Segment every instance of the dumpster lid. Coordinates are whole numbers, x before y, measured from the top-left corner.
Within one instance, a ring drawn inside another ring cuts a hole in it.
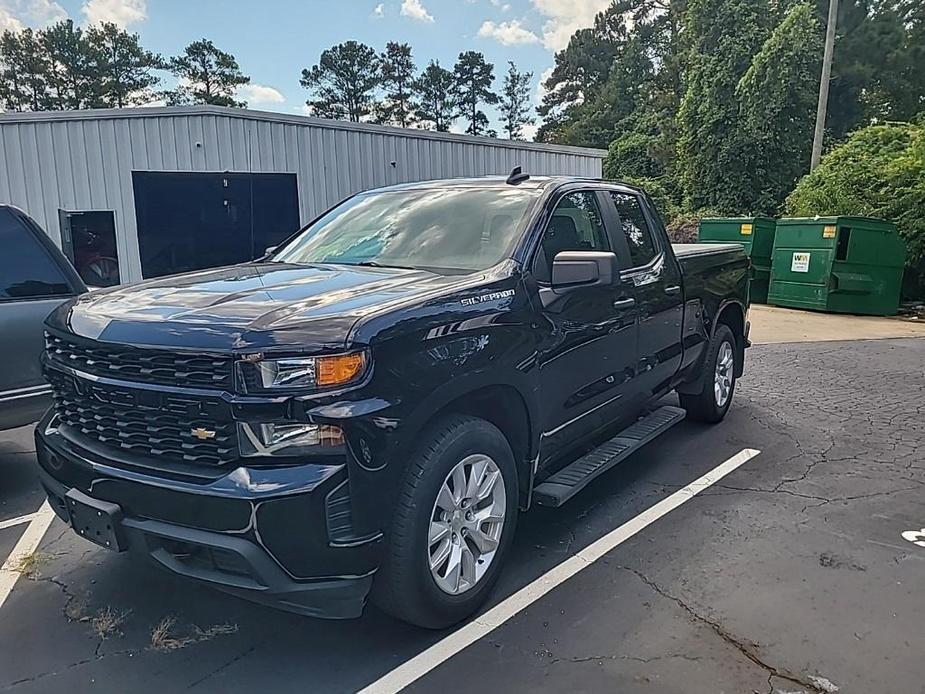
[[[778,225],[787,225],[813,223],[826,224],[837,224],[845,222],[863,222],[893,225],[893,222],[880,218],[856,215],[834,215],[830,216],[798,217],[792,217],[780,218],[777,222]]]

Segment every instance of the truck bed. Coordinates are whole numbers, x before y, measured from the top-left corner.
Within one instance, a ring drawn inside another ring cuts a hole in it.
[[[733,298],[740,300],[744,306],[748,305],[749,287],[749,260],[742,245],[734,243],[723,244],[692,243],[694,244],[672,244],[673,250],[678,260],[685,282],[687,300],[698,299],[707,303]]]
[[[685,258],[694,256],[709,255],[722,255],[731,252],[736,256],[736,251],[744,253],[741,245],[734,243],[683,243],[681,244],[672,244],[672,248],[676,256],[681,262]]]

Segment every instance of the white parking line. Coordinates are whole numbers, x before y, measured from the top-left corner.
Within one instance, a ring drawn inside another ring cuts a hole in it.
[[[33,514],[31,522],[0,569],[0,608],[4,604],[19,577],[18,565],[22,558],[34,552],[37,548],[55,516],[47,501],[45,501],[37,512]]]
[[[36,517],[37,513],[31,513],[26,515],[2,521],[0,521],[0,530],[31,522]]]
[[[745,449],[699,478],[594,542],[507,598],[483,614],[361,690],[360,694],[394,694],[417,680],[450,658],[506,622],[522,610],[538,600],[553,589],[589,566],[615,548],[670,512],[693,498],[760,453],[754,449]]]

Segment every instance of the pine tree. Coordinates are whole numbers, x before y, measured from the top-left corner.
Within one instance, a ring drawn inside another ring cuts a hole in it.
[[[456,117],[456,104],[454,94],[455,81],[453,73],[441,67],[438,61],[431,61],[416,81],[415,88],[419,96],[419,100],[415,114],[422,123],[430,125],[438,132],[446,132]]]
[[[39,41],[47,59],[47,70],[46,77],[53,102],[53,108],[60,110],[88,108],[99,105],[100,80],[95,70],[95,61],[92,48],[83,29],[75,25],[72,20],[67,19],[50,26],[38,32]]]
[[[178,88],[165,94],[170,105],[203,104],[238,107],[246,107],[247,103],[236,98],[237,88],[250,82],[250,77],[243,74],[234,56],[217,48],[210,40],[202,39],[188,45],[183,54],[171,58],[169,65],[170,69],[178,79]]]
[[[508,61],[509,67],[505,77],[499,103],[499,108],[504,129],[509,139],[522,139],[524,125],[534,124],[535,119],[532,115],[532,108],[530,102],[530,87],[533,76],[532,72],[523,73],[518,71],[514,62]]]
[[[454,90],[459,116],[469,121],[466,132],[472,135],[495,135],[488,127],[488,117],[479,107],[481,103],[496,104],[499,100],[498,95],[491,90],[494,80],[493,65],[485,61],[484,55],[474,51],[468,51],[459,54],[454,70]]]
[[[318,63],[310,69],[303,69],[300,84],[313,93],[315,98],[305,101],[314,114],[320,117],[360,122],[376,110],[375,91],[380,85],[382,80],[380,60],[373,47],[354,41],[346,41],[322,52]]]
[[[39,36],[29,27],[17,32],[5,31],[0,38],[0,104],[5,110],[16,111],[35,111],[53,108],[55,103],[54,99],[50,92],[47,78],[50,67],[47,55],[42,46]]]
[[[380,55],[381,71],[381,83],[386,91],[385,98],[379,110],[380,114],[378,122],[408,127],[413,121],[416,108],[414,103],[415,81],[415,66],[413,61],[411,45],[405,43],[387,42],[385,51]]]
[[[160,56],[141,47],[138,34],[131,34],[112,23],[103,23],[87,31],[87,39],[96,63],[95,67],[99,81],[99,101],[102,106],[119,108],[147,103],[154,99],[153,89],[160,83],[160,78],[151,71],[164,68],[166,64]],[[229,95],[233,93],[233,87],[227,87]],[[217,103],[211,100],[203,103]]]

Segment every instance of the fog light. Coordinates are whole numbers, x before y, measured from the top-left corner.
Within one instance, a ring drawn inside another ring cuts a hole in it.
[[[269,456],[297,456],[318,453],[320,448],[329,448],[344,445],[344,435],[342,429],[336,426],[323,424],[287,423],[246,423],[238,422],[238,429],[240,454],[246,457]]]

